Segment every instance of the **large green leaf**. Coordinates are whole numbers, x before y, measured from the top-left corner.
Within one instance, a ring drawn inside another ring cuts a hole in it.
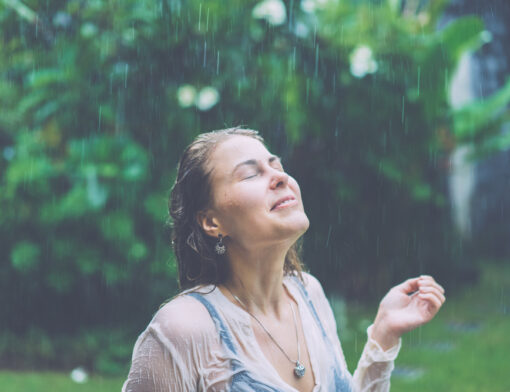
[[[486,98],[473,101],[456,110],[452,113],[453,117],[453,130],[456,137],[462,141],[471,139],[486,131],[488,125],[494,125],[495,121],[502,116],[507,109],[510,102],[510,78],[503,87],[491,96]],[[497,121],[496,125],[500,124]]]

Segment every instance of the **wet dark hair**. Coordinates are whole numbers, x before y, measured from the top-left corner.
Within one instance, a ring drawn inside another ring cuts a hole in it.
[[[264,144],[264,140],[257,131],[243,128],[229,128],[200,134],[195,139],[184,151],[179,161],[176,179],[171,191],[169,202],[170,225],[172,229],[171,240],[177,261],[179,288],[183,290],[199,285],[208,284],[216,285],[222,283],[228,275],[228,264],[225,256],[218,255],[214,250],[217,239],[211,237],[204,232],[197,219],[198,213],[209,206],[212,196],[210,179],[211,171],[207,169],[207,163],[213,151],[220,143],[233,136],[241,135],[251,137]],[[284,274],[288,275],[292,274],[296,275],[301,279],[302,264],[299,257],[300,249],[299,240],[287,252],[284,265]]]

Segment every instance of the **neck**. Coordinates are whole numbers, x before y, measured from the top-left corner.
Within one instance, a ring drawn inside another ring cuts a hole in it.
[[[284,311],[288,306],[288,298],[283,287],[283,270],[285,259],[289,246],[278,245],[269,247],[255,251],[251,250],[248,251],[237,248],[234,246],[229,247],[228,257],[230,268],[230,273],[224,284],[228,290],[229,296],[236,295],[241,301],[243,306],[252,314],[260,314],[266,316],[273,316],[280,318]]]

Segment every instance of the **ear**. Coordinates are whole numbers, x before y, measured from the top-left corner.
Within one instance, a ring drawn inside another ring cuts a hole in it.
[[[217,219],[211,210],[200,211],[197,215],[197,221],[199,225],[204,231],[207,235],[213,237],[217,238],[219,234],[226,235],[222,231],[219,223]]]

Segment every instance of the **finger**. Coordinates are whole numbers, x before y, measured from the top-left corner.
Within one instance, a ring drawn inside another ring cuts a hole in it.
[[[421,275],[419,278],[419,282],[422,283],[424,283],[436,285],[444,292],[444,288],[439,284],[438,284],[432,276],[428,275]]]
[[[442,304],[440,300],[434,295],[430,293],[421,293],[417,296],[419,296],[419,298],[423,299],[432,304],[435,309],[438,310],[441,306]]]
[[[439,298],[442,303],[446,300],[445,296],[444,295],[440,290],[435,287],[420,287],[419,292],[422,293],[429,293],[433,294]]]
[[[424,286],[425,287],[420,287],[419,292],[422,293],[430,293],[435,295],[441,302],[442,303],[444,303],[446,299],[442,292],[437,288],[436,287],[432,287]]]
[[[435,283],[435,279],[432,276],[428,275],[422,275],[419,277],[419,281],[422,282],[431,284]]]
[[[434,280],[420,277],[418,283],[420,287],[427,286],[431,286],[435,287],[441,291],[444,295],[445,291],[444,288]]]
[[[411,293],[418,290],[419,288],[418,282],[420,278],[410,278],[412,279],[408,279],[396,287],[397,288],[407,294]]]

